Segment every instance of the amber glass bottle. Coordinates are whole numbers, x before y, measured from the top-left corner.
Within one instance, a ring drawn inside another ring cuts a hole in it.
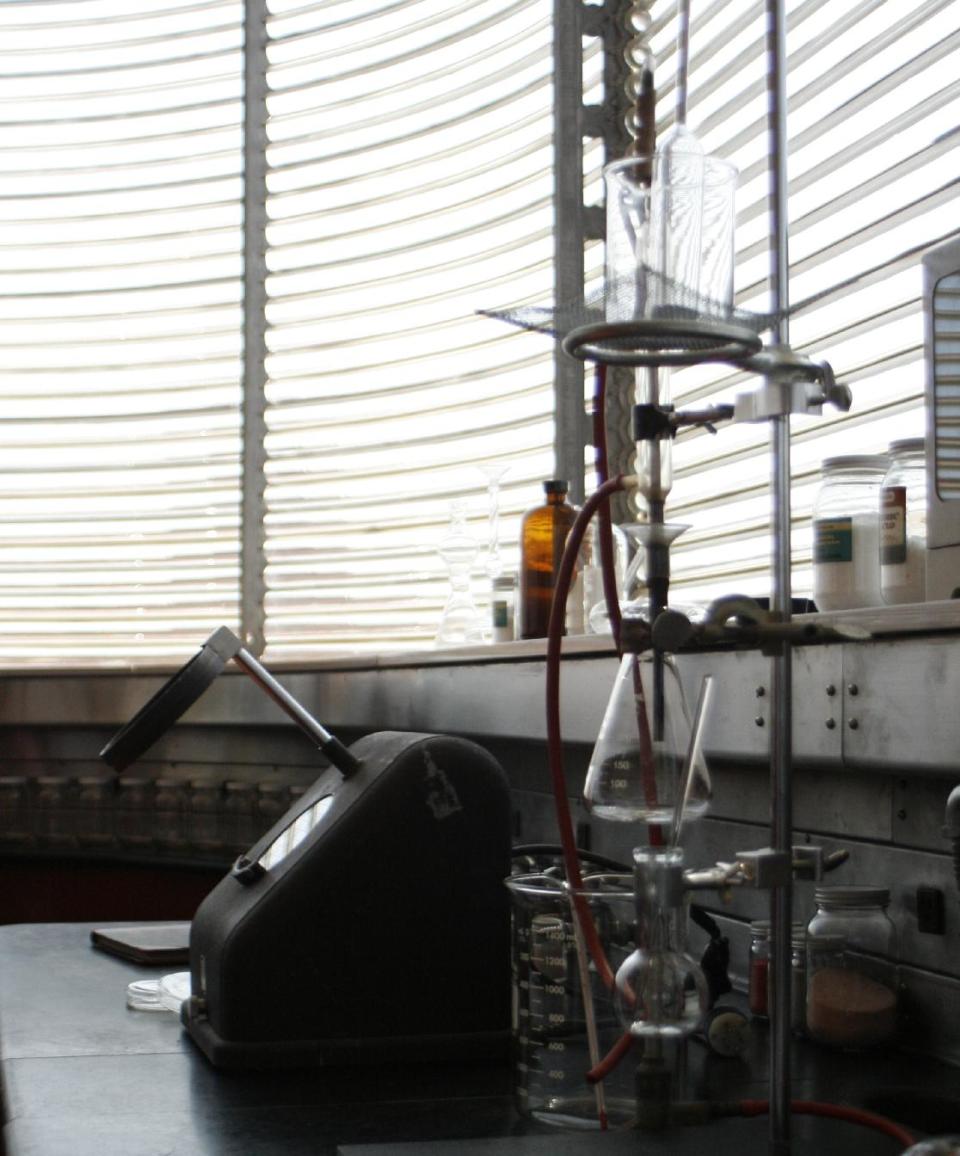
[[[521,546],[520,587],[518,608],[520,620],[519,638],[547,637],[552,598],[567,536],[577,514],[576,508],[567,502],[568,483],[564,480],[552,479],[542,482],[546,498],[545,503],[528,511],[522,519],[520,540]]]

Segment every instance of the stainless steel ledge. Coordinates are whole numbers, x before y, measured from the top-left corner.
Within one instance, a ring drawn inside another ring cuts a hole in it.
[[[842,615],[869,623],[878,632],[871,641],[794,649],[795,756],[799,764],[879,770],[886,773],[960,775],[960,604],[943,603]],[[276,664],[270,668],[302,704],[332,730],[419,729],[540,742],[545,738],[544,643],[538,640],[458,651],[437,651],[332,660],[306,665]],[[23,670],[0,673],[0,727],[116,727],[126,722],[168,678],[170,671],[55,671]],[[770,731],[770,661],[757,652],[682,654],[678,663],[692,704],[704,673],[716,675],[717,691],[707,734],[707,749],[714,758],[765,763]],[[618,664],[609,639],[586,637],[565,639],[561,683],[561,704],[565,741],[593,743]],[[241,671],[229,669],[183,718],[195,727],[245,728],[293,724]]]

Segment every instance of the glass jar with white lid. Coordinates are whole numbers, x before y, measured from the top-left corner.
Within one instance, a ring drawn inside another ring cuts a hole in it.
[[[848,1050],[859,1050],[888,1042],[896,1034],[899,1002],[898,934],[887,910],[890,900],[889,888],[866,885],[816,886],[816,913],[807,926],[806,1033],[817,1042]]]
[[[813,511],[813,597],[819,611],[841,610],[881,605],[879,547],[880,519],[879,515],[880,487],[889,465],[888,456],[882,455],[849,455],[826,458],[822,464],[822,483]]]
[[[889,446],[890,464],[881,486],[881,521],[880,544],[881,588],[882,600],[888,604],[920,603],[926,600],[926,541],[927,537],[926,498],[925,439],[920,437],[895,441]]]

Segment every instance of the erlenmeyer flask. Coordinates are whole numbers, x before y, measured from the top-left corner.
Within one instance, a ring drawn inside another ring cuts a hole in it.
[[[679,807],[686,822],[705,814],[711,794],[708,771],[698,743],[693,743],[692,726],[683,690],[672,658],[656,652],[624,653],[588,769],[584,790],[585,804],[595,817],[612,820],[674,826]],[[684,786],[684,774],[689,755],[692,759]]]

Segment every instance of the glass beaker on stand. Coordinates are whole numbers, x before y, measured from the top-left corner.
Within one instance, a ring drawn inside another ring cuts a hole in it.
[[[728,162],[688,146],[678,146],[668,154],[661,150],[651,156],[625,157],[604,168],[607,238],[605,272],[605,313],[608,323],[683,317],[728,318],[733,302],[735,195],[738,171]]]

